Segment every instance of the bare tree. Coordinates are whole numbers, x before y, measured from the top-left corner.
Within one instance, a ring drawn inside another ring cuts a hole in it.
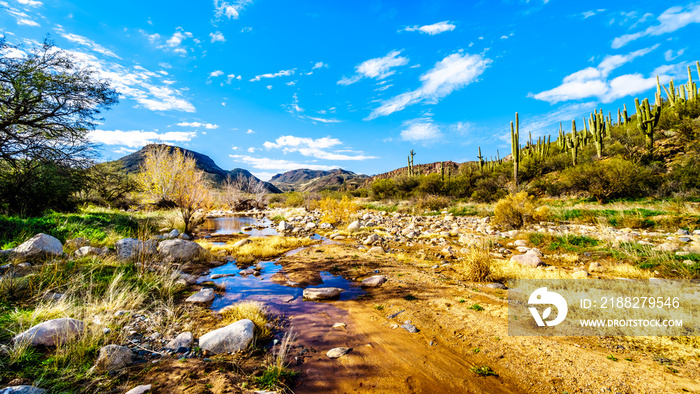
[[[223,189],[222,200],[234,211],[247,210],[254,207],[258,208],[265,207],[267,191],[263,182],[259,181],[253,177],[246,177],[240,174],[233,180],[229,175],[224,184]]]

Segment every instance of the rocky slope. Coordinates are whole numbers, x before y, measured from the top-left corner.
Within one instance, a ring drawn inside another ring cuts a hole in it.
[[[327,171],[323,171],[304,169],[298,169],[275,175],[269,182],[284,191],[304,191],[309,192],[325,190],[351,190],[356,188],[370,177],[341,169]]]

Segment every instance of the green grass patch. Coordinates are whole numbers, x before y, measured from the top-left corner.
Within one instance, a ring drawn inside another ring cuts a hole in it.
[[[477,303],[474,304],[468,307],[468,309],[474,310],[477,311],[482,311],[485,309]]]
[[[375,203],[370,203],[362,205],[362,208],[367,209],[379,211],[392,212],[396,212],[398,209],[399,204],[392,204],[386,205]]]
[[[275,366],[270,366],[265,370],[261,376],[255,378],[255,381],[260,388],[267,390],[274,390],[278,388],[291,387],[294,381],[299,377],[300,373],[286,368],[282,368]]]
[[[497,374],[488,366],[483,365],[485,366],[474,366],[470,368],[470,371],[480,376],[497,376]]]
[[[558,250],[563,250],[575,252],[579,252],[583,250],[595,247],[599,245],[600,241],[594,238],[576,235],[569,235],[567,236],[560,236],[554,237],[548,247],[551,251]]]

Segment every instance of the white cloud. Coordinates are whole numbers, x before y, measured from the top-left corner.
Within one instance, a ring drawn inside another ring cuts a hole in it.
[[[340,85],[349,85],[356,82],[365,77],[379,79],[383,79],[394,74],[396,72],[391,68],[407,65],[410,59],[399,56],[401,51],[393,50],[383,57],[370,59],[359,64],[355,69],[356,73],[351,77],[344,77],[336,83]]]
[[[428,118],[422,118],[420,119],[416,119],[404,122],[405,129],[401,131],[401,138],[406,141],[417,142],[422,142],[424,143],[436,141],[442,138],[443,134],[438,126],[432,122],[432,120]]]
[[[662,13],[657,19],[660,24],[648,27],[646,30],[630,34],[623,35],[614,39],[612,44],[612,48],[619,48],[630,42],[645,36],[656,36],[673,32],[686,26],[692,23],[700,23],[700,3],[694,3],[683,7],[677,6],[669,8]]]
[[[289,86],[293,86],[297,84],[296,83],[295,81],[288,81],[290,82],[286,82],[285,85]]]
[[[29,6],[32,7],[38,7],[43,5],[43,3],[39,1],[31,0],[17,0],[17,2],[23,5]]]
[[[253,147],[249,147],[247,150],[247,152],[252,153],[254,153],[256,150],[257,149]]]
[[[218,0],[214,0],[215,18],[218,19],[225,17],[230,20],[231,19],[238,19],[239,17],[240,11],[242,11],[244,7],[252,3],[252,0],[240,0],[229,2]]]
[[[440,61],[431,69],[420,76],[421,87],[413,91],[401,94],[383,102],[381,106],[374,110],[367,119],[373,119],[380,116],[384,116],[402,110],[408,106],[422,102],[434,104],[447,95],[472,83],[487,69],[492,61],[479,55],[475,55],[455,53],[446,57]]]
[[[603,12],[607,10],[605,9],[599,9],[595,10],[593,10],[582,12],[580,15],[584,18],[582,19],[586,19],[595,15],[601,12]]]
[[[129,154],[137,151],[136,149],[132,149],[124,147],[119,147],[121,148],[115,149],[114,148],[113,152],[118,154],[127,155]]]
[[[664,53],[664,57],[666,61],[671,61],[681,56],[685,51],[685,49],[681,49],[677,51],[673,52],[675,51],[669,49]]]
[[[220,32],[218,31],[214,33],[210,33],[211,41],[211,43],[220,42],[224,42],[226,41],[224,35]]]
[[[319,69],[324,67],[328,67],[328,65],[323,63],[324,62],[316,62],[312,69]]]
[[[440,34],[441,33],[454,30],[457,27],[449,21],[444,21],[433,24],[421,26],[416,25],[407,27],[402,31],[419,31],[420,33],[432,35]]]
[[[228,74],[226,83],[229,84],[235,79],[240,81],[242,79],[241,75],[236,76],[235,74]]]
[[[219,70],[215,70],[209,74],[209,77],[213,77],[212,78],[220,76],[224,74],[223,71]]]
[[[247,134],[255,134],[255,131],[251,130],[253,129],[248,129],[246,133]]]
[[[239,148],[240,147],[234,146],[233,145],[231,149],[235,151],[237,151]]]
[[[41,25],[35,21],[26,13],[10,7],[6,10],[10,15],[14,16],[17,24],[19,25],[23,25],[35,27],[39,27]]]
[[[306,118],[316,122],[329,123],[339,123],[343,121],[333,118],[330,119],[317,117],[306,116]]]
[[[589,67],[578,71],[565,77],[561,85],[552,89],[529,96],[539,100],[546,101],[552,104],[563,101],[576,100],[591,97],[596,97],[605,103],[611,102],[619,98],[629,95],[642,92],[649,88],[650,80],[655,86],[655,77],[644,78],[639,74],[631,74],[620,76],[608,82],[608,77],[612,71],[640,56],[645,55],[659,46],[658,45],[632,52],[626,55],[618,55],[608,56],[596,67]],[[622,86],[624,82],[634,83],[629,86]],[[666,76],[660,76],[664,81]]]
[[[70,33],[65,32],[61,26],[59,26],[54,29],[61,36],[70,41],[87,47],[94,51],[105,55],[110,57],[119,58],[116,54],[100,45],[89,39],[85,37],[78,35]]]
[[[99,77],[106,79],[120,95],[130,98],[150,110],[157,111],[166,111],[173,110],[187,112],[195,112],[195,107],[183,97],[183,91],[170,87],[160,74],[152,72],[138,65],[129,68],[114,62],[103,61],[91,54],[74,50],[63,50],[68,54],[81,66],[89,68],[95,71]]]
[[[342,145],[341,141],[337,139],[328,137],[317,139],[299,137],[288,135],[277,138],[275,142],[266,141],[263,145],[267,150],[276,149],[280,149],[285,153],[298,152],[304,156],[327,160],[362,160],[373,159],[377,157],[363,155],[362,152],[355,152],[347,150],[343,150],[327,151],[328,149]],[[356,155],[352,155],[342,154],[346,152],[359,153]]]
[[[294,162],[280,159],[260,158],[244,155],[235,155],[231,154],[229,156],[237,161],[253,166],[254,168],[266,170],[281,170],[288,171],[297,169],[328,170],[339,168],[339,166],[333,166],[313,164]]]
[[[176,143],[187,142],[196,137],[196,132],[172,132],[160,133],[152,131],[134,130],[129,131],[113,130],[98,130],[91,131],[88,135],[91,141],[99,144],[125,146],[131,148],[139,148],[149,144],[157,142],[168,143]]]
[[[269,90],[270,90],[274,87],[272,85],[268,85],[265,87]]]
[[[544,114],[526,118],[520,117],[521,136],[525,136],[532,132],[533,139],[541,136],[552,135],[553,140],[557,138],[559,127],[559,123],[562,123],[563,130],[567,132],[571,130],[571,119],[582,119],[582,117],[590,113],[592,108],[595,108],[597,102],[593,101],[570,104],[565,104],[554,110]],[[511,137],[509,131],[501,135],[501,140],[509,144]],[[577,125],[580,130],[583,126],[578,121]]]
[[[192,122],[182,122],[177,124],[178,126],[185,127],[193,127],[198,128],[203,127],[207,129],[217,129],[219,126],[215,124],[208,123]]]
[[[294,74],[296,69],[291,69],[289,70],[282,70],[276,73],[268,73],[256,76],[250,80],[252,82],[259,81],[264,78],[274,78],[293,75]]]
[[[193,37],[192,33],[184,31],[176,31],[171,38],[169,38],[166,42],[167,45],[171,47],[178,47],[185,39]]]

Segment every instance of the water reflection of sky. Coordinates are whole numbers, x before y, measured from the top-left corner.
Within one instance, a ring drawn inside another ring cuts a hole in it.
[[[207,218],[201,226],[200,229],[211,233],[211,235],[226,235],[242,233],[254,236],[264,236],[279,235],[277,232],[273,222],[266,218],[262,219],[258,219],[251,217],[235,216],[233,217]],[[253,229],[248,231],[242,231],[246,227],[253,227]],[[263,226],[266,228],[258,229],[257,226]]]

